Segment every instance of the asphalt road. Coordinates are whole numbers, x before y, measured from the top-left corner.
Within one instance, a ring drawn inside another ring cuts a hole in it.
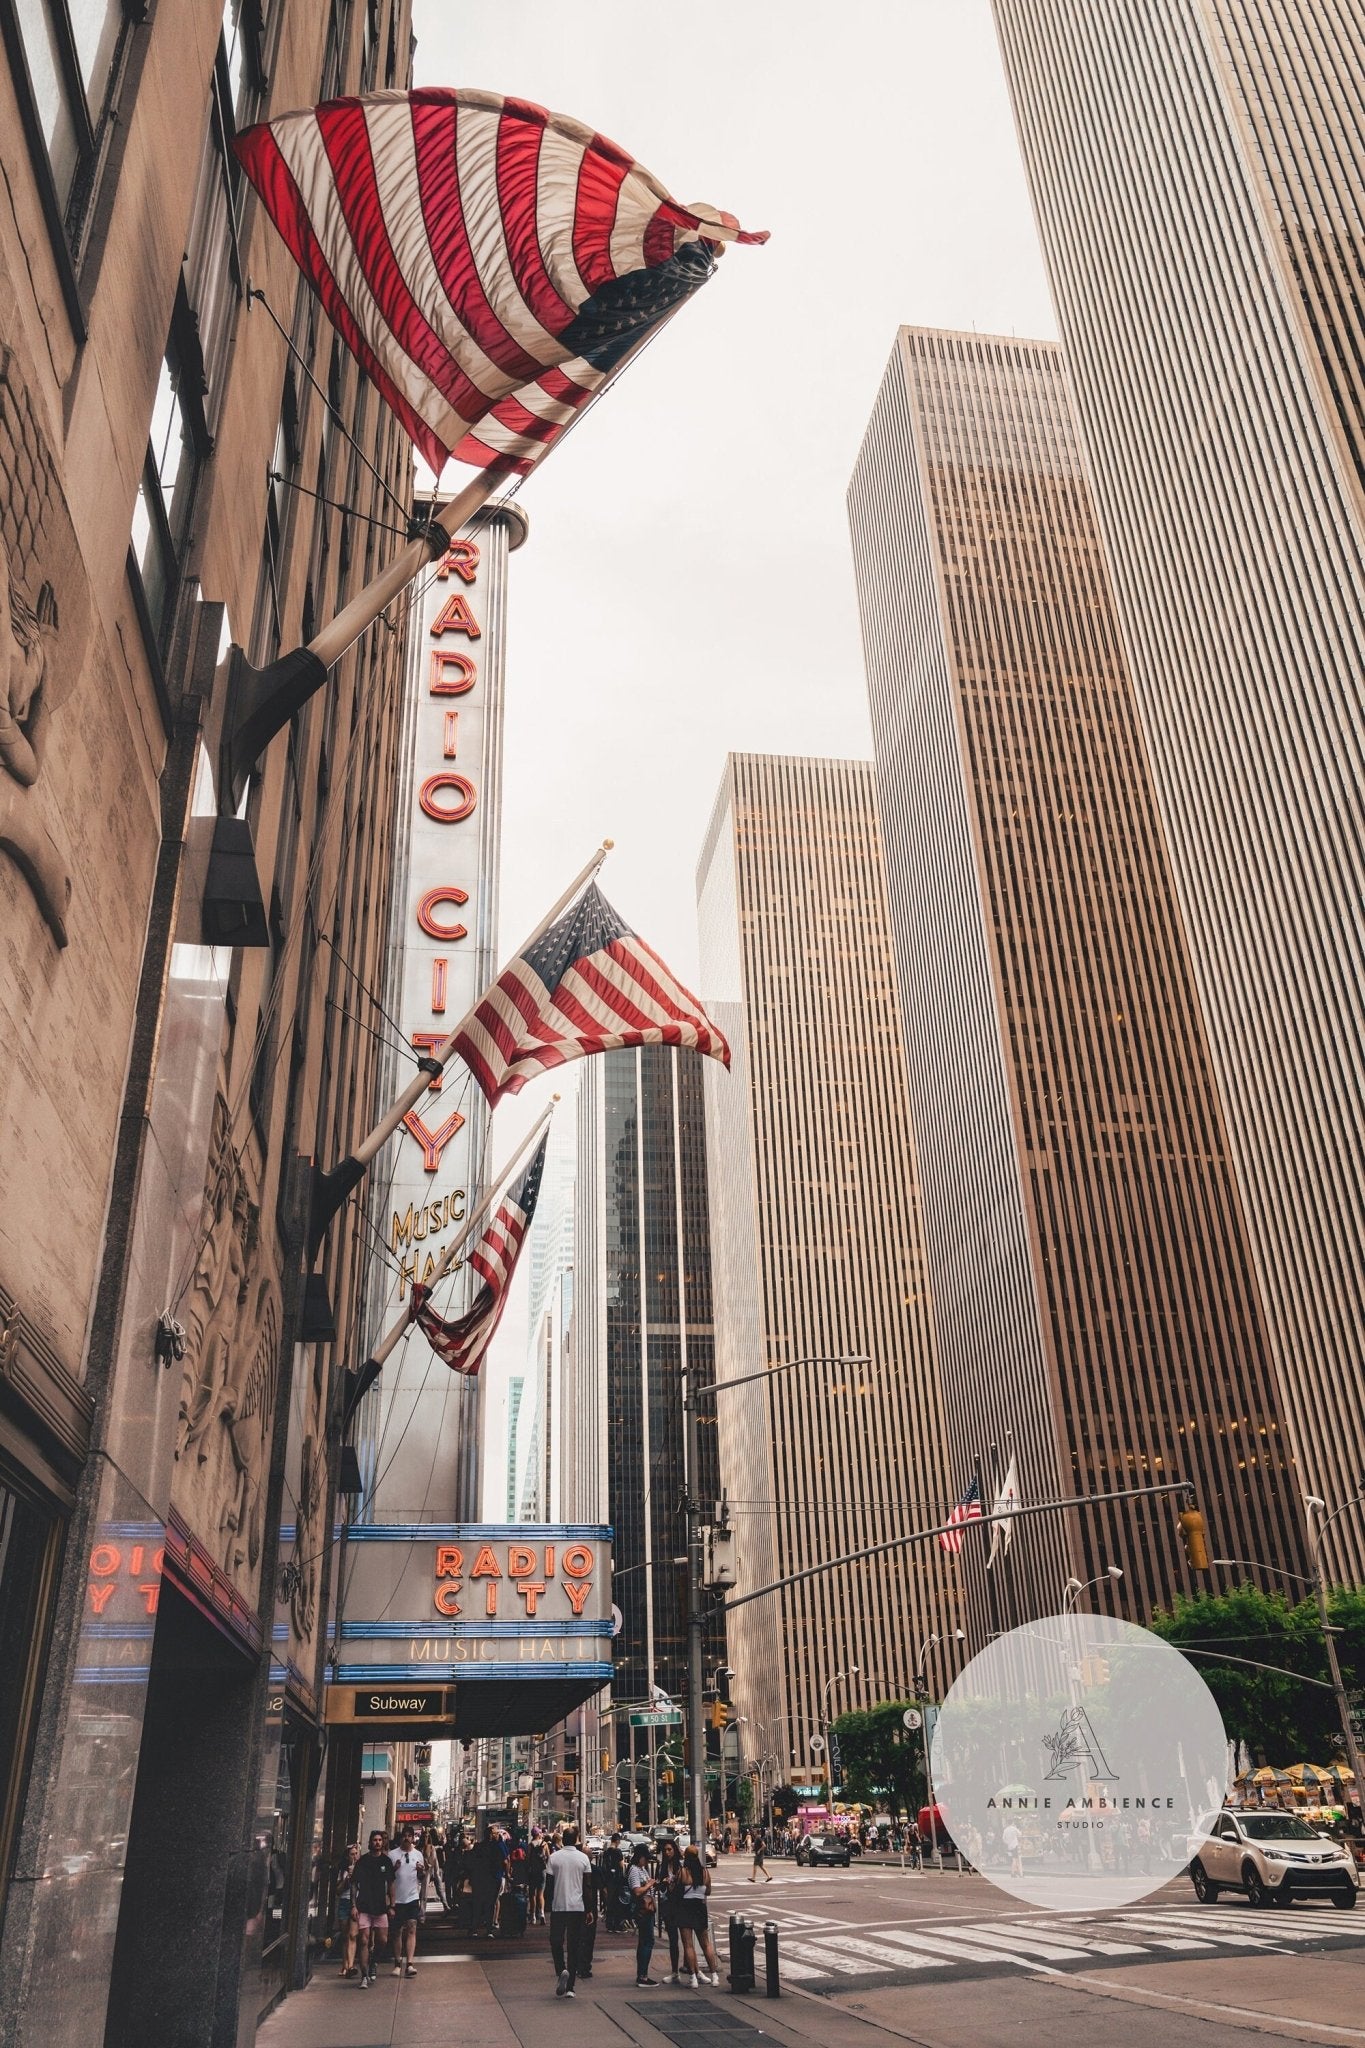
[[[779,1925],[785,1991],[811,2006],[817,2002],[923,2048],[998,2048],[1023,2041],[1089,2048],[1102,2031],[1114,2031],[1126,2048],[1217,2048],[1271,2036],[1292,2040],[1365,2045],[1365,1901],[1350,1915],[1324,1901],[1257,1912],[1235,1896],[1201,1908],[1184,1878],[1137,1907],[1075,1917],[1024,1908],[981,1878],[871,1866],[805,1872],[775,1860],[771,1885],[749,1884],[747,1862],[736,1858],[718,1872],[712,1905],[719,1947],[731,1911]]]

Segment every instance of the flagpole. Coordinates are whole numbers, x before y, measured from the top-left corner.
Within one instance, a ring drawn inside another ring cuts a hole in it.
[[[992,1640],[1001,1634],[996,1589],[988,1553],[984,1569],[990,1629]],[[985,1515],[985,1496],[981,1457],[978,1451],[975,1457],[975,1474],[979,1496],[982,1502],[983,1515]],[[990,1530],[993,1542],[996,1528],[994,1517],[994,1494],[992,1494],[991,1517],[982,1525]]]
[[[328,1225],[386,1141],[395,1134],[451,1058],[458,1039],[472,1021],[488,991],[484,989],[471,1008],[433,1052],[418,1062],[419,1071],[390,1109],[354,1149],[327,1173],[315,1170],[310,1215],[309,1238],[310,1265]],[[615,842],[607,838],[535,928],[511,954],[508,963],[528,951],[599,871]]]
[[[501,1171],[489,1179],[487,1193],[468,1215],[460,1232],[443,1251],[427,1285],[433,1288],[444,1278],[502,1192],[549,1127],[560,1097],[556,1092],[541,1118]],[[345,1405],[341,1435],[344,1443],[357,1407],[410,1326],[411,1316],[405,1311],[388,1330],[359,1369],[355,1386]]]
[[[220,808],[226,816],[238,813],[253,767],[271,741],[326,681],[329,670],[420,572],[426,563],[440,559],[457,533],[484,509],[509,472],[492,466],[478,474],[406,543],[403,549],[308,642],[261,669],[254,668],[238,645],[232,648],[219,789]],[[685,304],[690,293],[644,330],[603,378],[587,404],[569,421],[546,453],[552,452]]]

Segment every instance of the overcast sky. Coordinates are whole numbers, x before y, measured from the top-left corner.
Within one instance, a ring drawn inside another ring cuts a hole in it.
[[[602,878],[608,896],[689,984],[696,979],[695,867],[727,751],[867,755],[871,751],[843,493],[900,322],[1050,337],[1055,331],[986,0],[698,0],[676,12],[633,0],[504,0],[478,7],[416,0],[416,83],[482,87],[531,99],[591,124],[637,156],[682,201],[709,201],[773,236],[765,248],[729,250],[716,276],[521,492],[532,535],[511,566],[502,888],[503,950],[517,944],[604,835],[618,842]],[[487,1509],[497,1513],[506,1375],[525,1357],[525,1308],[514,1298],[490,1363]],[[500,1112],[493,1154],[505,1157],[544,1092],[536,1088]]]
[[[986,0],[699,0],[679,11],[628,0],[502,0],[482,7],[416,0],[416,83],[485,87],[531,99],[593,125],[634,154],[682,201],[709,200],[773,235],[766,247],[729,250],[715,277],[520,493],[533,533],[512,566],[502,896],[504,940],[514,945],[604,834],[618,841],[603,878],[607,893],[686,981],[696,974],[694,871],[727,750],[868,755],[870,746],[843,494],[899,322],[1039,335],[1055,332]]]

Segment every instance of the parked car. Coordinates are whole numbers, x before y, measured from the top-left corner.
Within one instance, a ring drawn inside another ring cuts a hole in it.
[[[1285,1905],[1300,1897],[1328,1896],[1339,1910],[1354,1910],[1359,1894],[1355,1861],[1349,1849],[1318,1832],[1295,1814],[1263,1809],[1252,1811],[1225,1810],[1210,1820],[1188,1869],[1196,1896],[1201,1903],[1214,1903],[1224,1890],[1244,1892],[1252,1906]]]
[[[814,1867],[822,1864],[839,1865],[848,1868],[851,1862],[851,1849],[849,1839],[836,1833],[807,1835],[798,1846],[797,1861],[804,1867]]]

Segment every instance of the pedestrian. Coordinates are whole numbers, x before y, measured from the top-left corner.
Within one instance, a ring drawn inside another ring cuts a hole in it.
[[[678,1913],[683,1877],[681,1853],[676,1840],[669,1838],[662,1844],[655,1886],[658,1911],[669,1944],[670,1970],[666,1982],[673,1983],[680,1982],[680,1943]]]
[[[353,1879],[360,1985],[368,1989],[375,1982],[374,1951],[381,1940],[387,1940],[392,1903],[394,1871],[385,1850],[385,1833],[379,1829],[370,1833],[367,1854],[359,1858],[354,1866]]]
[[[409,1826],[401,1831],[399,1847],[389,1853],[389,1859],[394,1869],[393,1892],[393,1975],[411,1978],[416,1976],[415,1960],[418,1925],[423,1912],[427,1879],[427,1865],[421,1850],[417,1848],[414,1829]]]
[[[622,1897],[625,1887],[625,1857],[619,1832],[613,1832],[601,1858],[598,1882],[605,1924],[608,1932],[619,1932],[622,1928]]]
[[[752,1832],[751,1842],[752,1858],[752,1866],[749,1881],[754,1883],[761,1872],[767,1884],[772,1882],[771,1875],[766,1868],[765,1857],[766,1845],[764,1832],[761,1827],[756,1827]]]
[[[627,1873],[627,1883],[636,1933],[636,1988],[648,1988],[656,1982],[648,1974],[654,1946],[657,1896],[648,1846],[643,1842],[636,1845]]]
[[[341,1977],[345,1979],[353,1978],[358,1974],[355,1963],[356,1942],[358,1929],[355,1914],[353,1872],[359,1857],[359,1843],[347,1845],[344,1859],[337,1872],[334,1917],[334,1925],[343,1942]]]
[[[537,1831],[528,1843],[525,1856],[528,1920],[533,1924],[545,1925],[545,1896],[544,1885],[546,1861],[546,1848],[543,1840]]]
[[[493,1939],[498,1897],[502,1885],[503,1859],[495,1825],[491,1825],[470,1853],[468,1864],[473,1896],[471,1923],[471,1937]]]
[[[712,1986],[720,1984],[719,1963],[709,1931],[708,1899],[711,1888],[711,1874],[694,1845],[683,1852],[683,1880],[678,1911],[678,1920],[683,1950],[683,1974],[694,1989],[698,1987],[701,1973]],[[698,1968],[698,1944],[707,1967],[703,1974]]]
[[[443,1912],[449,1913],[449,1902],[444,1888],[442,1875],[443,1847],[443,1837],[440,1829],[432,1828],[426,1831],[419,1845],[426,1863],[428,1878],[435,1891]]]
[[[550,1942],[553,1963],[557,1978],[556,1995],[572,1997],[582,1961],[582,1940],[584,1929],[595,1921],[590,1898],[591,1864],[578,1845],[578,1829],[570,1824],[563,1829],[563,1845],[548,1859],[547,1876],[551,1891]]]
[[[1022,1846],[1022,1834],[1016,1823],[1011,1819],[1003,1828],[1001,1838],[1003,1848],[1009,1859],[1011,1877],[1023,1877]]]

